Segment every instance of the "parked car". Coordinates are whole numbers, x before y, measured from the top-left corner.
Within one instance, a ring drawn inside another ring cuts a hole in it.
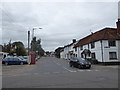
[[[28,61],[28,56],[19,56],[19,58],[23,59],[27,61]]]
[[[17,57],[7,57],[2,60],[2,64],[8,65],[9,64],[18,64],[23,65],[24,64],[28,64],[27,60]]]
[[[91,63],[88,61],[82,58],[78,58],[72,57],[69,62],[70,67],[72,67],[73,66],[81,69],[82,68],[86,68],[90,69],[91,67]]]
[[[36,59],[37,62],[40,58],[40,56],[37,56]]]

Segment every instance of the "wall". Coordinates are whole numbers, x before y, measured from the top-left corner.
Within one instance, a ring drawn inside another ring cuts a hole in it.
[[[103,56],[104,54],[104,61],[107,62],[118,62],[118,60],[110,60],[109,57],[109,52],[116,52],[117,54],[117,58],[119,58],[120,58],[119,53],[120,55],[120,50],[119,52],[120,48],[119,50],[120,46],[119,43],[120,45],[120,41],[116,40],[116,47],[108,47],[108,40],[104,40],[103,44],[104,42],[104,49],[103,47],[104,52]],[[107,47],[106,48],[106,46],[107,46]],[[120,60],[120,59],[119,59],[119,60]]]

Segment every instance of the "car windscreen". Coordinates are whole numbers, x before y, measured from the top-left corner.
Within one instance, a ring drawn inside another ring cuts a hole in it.
[[[85,62],[87,62],[85,59],[81,58],[77,58],[77,60],[84,63]]]

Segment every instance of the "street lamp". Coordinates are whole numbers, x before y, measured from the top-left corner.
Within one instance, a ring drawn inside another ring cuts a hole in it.
[[[28,54],[29,56],[30,48],[30,31],[28,31]],[[33,29],[32,33],[33,31],[32,36],[32,40],[34,36],[34,30],[38,28],[33,28]],[[39,28],[37,29],[41,29],[43,28]]]
[[[37,29],[43,29],[41,28],[33,28],[32,33],[32,40],[34,37],[34,30]]]

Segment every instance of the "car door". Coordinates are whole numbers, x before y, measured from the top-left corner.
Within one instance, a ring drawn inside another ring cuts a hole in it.
[[[14,64],[19,64],[20,62],[19,58],[15,57],[14,60]]]
[[[78,63],[79,64],[77,60],[74,62],[75,67],[78,67]]]
[[[8,59],[8,63],[10,64],[14,64],[14,58],[12,57]]]

